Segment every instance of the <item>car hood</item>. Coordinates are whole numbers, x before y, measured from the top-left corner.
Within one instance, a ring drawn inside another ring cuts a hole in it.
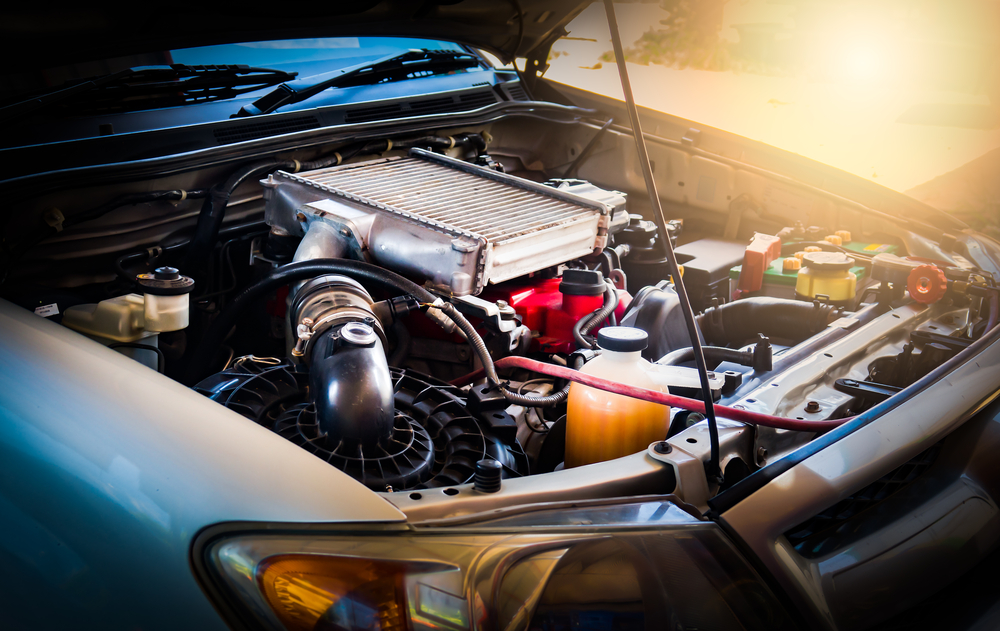
[[[297,38],[352,36],[402,36],[452,40],[492,52],[506,62],[517,57],[535,57],[566,32],[564,26],[589,4],[588,0],[428,0],[420,3],[407,0],[358,0],[349,4],[341,2],[272,6],[265,11],[235,10],[230,7],[201,6],[196,10],[163,9],[163,5],[138,3],[118,12],[81,5],[54,12],[42,5],[24,6],[6,12],[0,23],[0,42],[6,58],[18,61],[7,73],[170,49],[239,42]]]

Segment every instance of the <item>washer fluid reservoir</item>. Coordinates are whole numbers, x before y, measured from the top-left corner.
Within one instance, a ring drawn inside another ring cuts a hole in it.
[[[565,466],[569,468],[617,458],[646,450],[650,443],[665,439],[669,427],[670,407],[607,392],[574,383],[569,388],[567,412]],[[666,393],[668,389],[653,364],[641,357],[641,351],[646,348],[648,339],[645,331],[634,327],[603,327],[598,333],[598,343],[603,353],[580,368],[581,372],[637,387],[641,387]]]

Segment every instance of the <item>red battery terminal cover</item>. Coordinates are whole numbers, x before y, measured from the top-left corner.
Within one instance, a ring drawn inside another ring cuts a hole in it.
[[[780,257],[782,243],[779,237],[756,232],[753,238],[746,248],[738,282],[738,289],[740,293],[759,291],[762,287],[764,274],[774,260]]]

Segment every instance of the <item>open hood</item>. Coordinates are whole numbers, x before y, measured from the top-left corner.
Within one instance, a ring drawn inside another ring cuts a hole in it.
[[[6,59],[18,61],[7,66],[7,72],[17,72],[78,62],[180,48],[240,42],[298,38],[352,36],[405,36],[456,41],[492,52],[505,61],[520,57],[535,57],[565,33],[564,26],[590,3],[585,0],[438,0],[357,0],[348,2],[243,7],[198,5],[174,8],[169,5],[136,3],[123,10],[97,9],[80,5],[55,11],[45,5],[23,5],[7,12],[0,21],[0,44]]]

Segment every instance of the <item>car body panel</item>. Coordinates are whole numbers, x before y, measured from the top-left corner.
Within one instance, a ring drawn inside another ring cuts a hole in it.
[[[404,516],[390,504],[343,473],[264,428],[120,354],[5,301],[0,301],[0,458],[4,463],[0,484],[0,555],[5,561],[0,587],[7,603],[19,602],[22,606],[3,615],[16,628],[58,627],[69,628],[225,628],[189,568],[189,551],[197,532],[210,525],[230,521],[331,523],[344,522],[399,522]]]
[[[787,592],[794,593],[812,617],[829,629],[868,626],[911,605],[946,586],[997,545],[1000,534],[1000,512],[997,507],[998,479],[990,448],[1000,438],[999,409],[993,403],[1000,394],[996,381],[1000,370],[1000,341],[995,338],[986,348],[890,411],[811,455],[722,512],[721,518],[746,544]],[[937,480],[942,488],[929,488],[919,502],[897,508],[899,518],[877,532],[823,557],[808,560],[793,550],[784,533],[877,480],[951,434],[956,446],[946,444],[941,467],[923,475]],[[866,585],[875,577],[896,577],[892,583],[881,581],[880,589],[863,600],[845,598],[844,580],[855,581],[863,570]]]

